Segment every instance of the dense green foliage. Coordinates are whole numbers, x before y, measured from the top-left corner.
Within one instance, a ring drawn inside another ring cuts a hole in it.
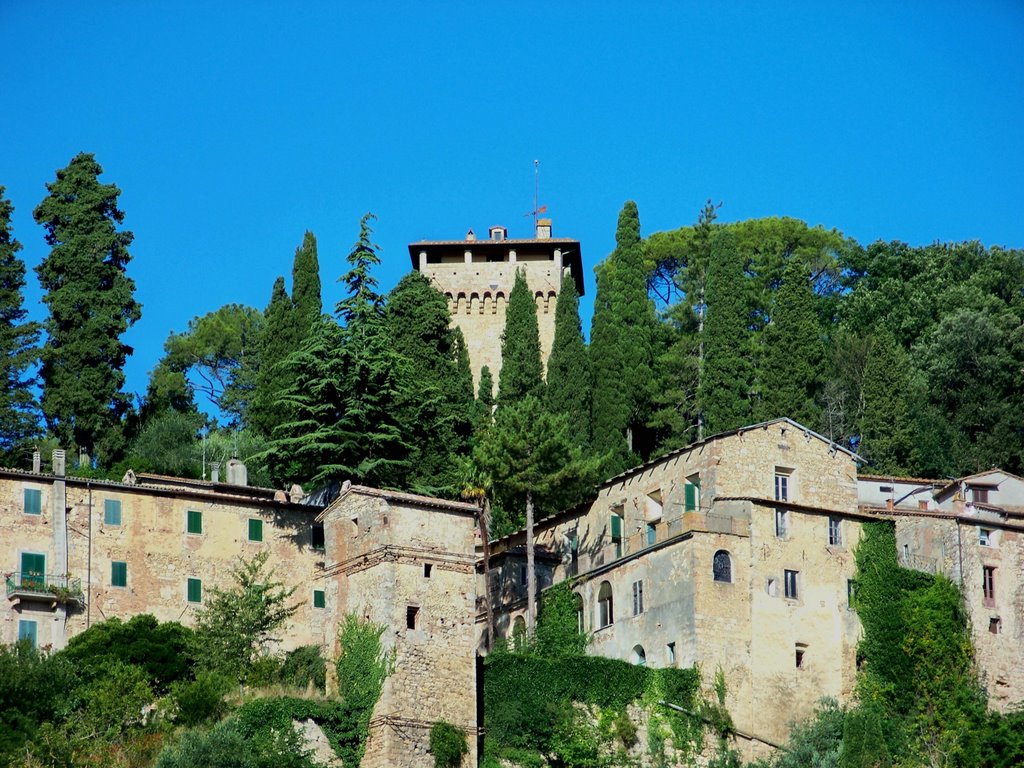
[[[434,757],[435,768],[458,768],[462,763],[463,758],[468,752],[467,736],[464,730],[445,721],[438,721],[432,726],[429,738],[430,750]]]
[[[121,421],[131,402],[121,390],[124,383],[123,366],[131,349],[120,337],[141,317],[141,308],[134,298],[135,283],[126,273],[133,233],[116,228],[125,217],[117,205],[120,190],[113,184],[100,184],[102,169],[91,154],[80,153],[46,186],[49,193],[34,211],[34,219],[44,228],[50,253],[36,269],[49,315],[45,321],[46,341],[42,350],[40,375],[43,385],[41,405],[47,425],[65,447],[75,446],[97,456],[112,457],[121,449]]]
[[[563,279],[556,306],[554,337],[547,367],[545,396],[548,409],[555,414],[564,414],[568,417],[573,439],[581,446],[589,445],[591,437],[591,373],[587,348],[584,341],[579,313],[579,299],[574,278],[567,272]]]
[[[538,324],[535,299],[527,283],[524,270],[520,269],[516,272],[514,284],[509,296],[505,326],[502,337],[502,366],[499,377],[497,402],[499,407],[517,402],[529,395],[540,397],[543,392],[543,375]]]
[[[0,186],[0,383],[0,458],[11,457],[17,449],[27,449],[27,441],[38,434],[38,408],[32,388],[34,381],[28,370],[36,358],[39,329],[39,324],[27,320],[28,311],[23,307],[23,290],[25,283],[25,264],[16,254],[22,247],[11,231],[11,217],[14,207],[4,196],[5,187]]]
[[[373,708],[380,696],[385,679],[392,673],[394,657],[382,650],[381,639],[386,627],[364,621],[354,614],[348,614],[342,623],[339,633],[340,652],[335,664],[339,695],[350,713],[350,728],[355,738],[349,740],[344,751],[335,749],[346,765],[358,765],[364,753]]]
[[[564,656],[579,656],[584,655],[589,638],[579,627],[577,597],[572,589],[573,585],[571,581],[564,581],[545,589],[540,601],[536,632],[534,639],[534,650],[538,655],[550,658],[556,658]]]

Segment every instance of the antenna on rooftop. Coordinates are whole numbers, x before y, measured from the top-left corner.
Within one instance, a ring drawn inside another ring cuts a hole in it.
[[[525,215],[534,217],[534,230],[536,233],[538,215],[547,211],[547,205],[539,206],[539,160],[534,159],[535,190],[533,210]]]

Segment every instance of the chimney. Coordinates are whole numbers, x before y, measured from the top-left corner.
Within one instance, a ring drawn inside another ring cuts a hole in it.
[[[220,462],[211,462],[211,478],[212,482],[216,483],[220,482]]]
[[[551,239],[551,219],[547,219],[539,219],[536,223],[536,231],[535,235],[536,239]]]
[[[32,458],[32,472],[36,474],[41,474],[41,453],[38,448],[33,451]]]
[[[475,233],[474,233],[473,229],[469,229],[465,237],[466,241],[475,241],[476,239]]]
[[[243,462],[234,457],[227,462],[227,483],[238,486],[247,486],[247,469]]]
[[[52,453],[52,470],[54,475],[60,477],[65,476],[66,458],[65,450],[61,449],[55,449]]]
[[[305,496],[304,492],[301,486],[297,484],[293,484],[290,488],[289,493],[289,498],[292,503],[300,503]]]

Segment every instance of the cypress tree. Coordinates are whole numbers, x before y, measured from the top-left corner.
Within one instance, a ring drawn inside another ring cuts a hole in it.
[[[822,411],[816,401],[823,379],[824,352],[818,319],[815,309],[815,297],[806,271],[797,257],[790,257],[785,269],[782,285],[777,293],[770,325],[765,329],[762,339],[764,350],[760,372],[760,418],[764,420],[786,416],[808,426],[817,428]]]
[[[248,424],[264,435],[271,436],[275,427],[280,424],[283,416],[279,401],[281,396],[288,388],[291,378],[290,369],[280,364],[297,350],[297,338],[295,332],[295,310],[286,290],[284,278],[280,276],[275,280],[270,300],[264,312],[265,319],[260,335],[260,364],[256,379],[255,391],[248,412]],[[308,337],[311,326],[305,330]]]
[[[572,274],[565,273],[556,306],[554,338],[547,368],[546,387],[547,408],[554,414],[562,413],[568,416],[572,437],[578,445],[584,446],[590,443],[591,395],[591,373],[578,310],[579,298]]]
[[[520,400],[528,395],[539,396],[543,390],[543,375],[536,304],[527,283],[524,270],[520,269],[516,274],[514,285],[510,293],[505,326],[502,338],[502,368],[500,374],[497,400],[499,407]]]
[[[31,388],[34,382],[27,370],[38,355],[36,347],[39,335],[39,324],[26,320],[28,311],[23,308],[23,290],[25,283],[25,264],[17,255],[22,246],[13,236],[11,229],[12,204],[4,196],[5,188],[0,185],[0,367],[3,386],[0,396],[0,453],[11,455],[13,451],[38,433],[37,404]]]
[[[737,250],[733,233],[726,228],[716,232],[712,245],[711,261],[708,269],[706,293],[707,315],[704,327],[704,351],[703,368],[698,390],[698,402],[702,412],[706,436],[743,426],[751,420],[749,396],[752,376],[748,352],[748,320],[744,289],[744,260]]]
[[[488,366],[482,366],[479,381],[478,395],[475,404],[474,415],[474,423],[476,431],[481,431],[491,425],[493,419],[494,405],[494,387],[492,375]]]
[[[122,447],[121,419],[130,407],[130,400],[121,390],[124,383],[123,365],[132,350],[120,337],[141,317],[141,307],[134,299],[134,282],[125,272],[131,257],[128,248],[134,237],[130,231],[117,229],[125,214],[116,206],[120,191],[114,184],[101,184],[98,178],[103,170],[90,153],[79,153],[47,188],[49,193],[34,211],[35,220],[44,227],[51,252],[36,269],[49,313],[44,325],[48,338],[42,350],[41,378],[44,385],[41,404],[47,424],[63,445],[88,449],[110,457]]]
[[[292,280],[292,304],[294,308],[293,314],[295,329],[294,344],[299,345],[317,322],[322,312],[321,286],[316,238],[312,232],[306,231],[301,245],[296,251],[293,263]]]
[[[868,459],[875,471],[888,474],[905,474],[908,470],[913,448],[911,418],[907,398],[909,387],[906,355],[889,331],[883,330],[876,333],[871,343],[869,356],[865,364],[861,394],[864,405],[861,419],[858,451]]]
[[[593,379],[593,445],[596,451],[610,455],[609,471],[620,471],[629,462],[636,430],[645,423],[648,408],[653,349],[654,309],[646,290],[646,272],[640,235],[640,223],[636,204],[628,200],[619,215],[616,236],[616,249],[598,271],[598,290],[592,329],[591,360]]]

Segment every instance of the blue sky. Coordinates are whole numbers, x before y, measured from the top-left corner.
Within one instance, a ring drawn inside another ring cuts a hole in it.
[[[1024,5],[1018,2],[810,3],[303,3],[301,9],[261,2],[71,3],[0,0],[0,181],[16,208],[14,226],[30,268],[46,255],[43,233],[30,216],[56,173],[79,151],[92,151],[122,194],[127,227],[135,233],[131,268],[144,314],[127,338],[137,351],[127,365],[128,389],[142,392],[169,330],[183,330],[189,319],[232,301],[265,307],[275,275],[288,273],[305,229],[317,234],[326,307],[341,297],[337,280],[365,210],[377,213],[376,240],[382,249],[381,285],[389,289],[409,267],[406,243],[420,239],[450,239],[500,222],[515,236],[530,236],[534,159],[540,159],[541,204],[547,204],[556,235],[581,239],[588,283],[582,308],[589,324],[594,266],[614,245],[615,218],[624,200],[637,200],[644,234],[692,223],[704,200],[723,201],[722,220],[785,214],[839,229],[863,242],[895,238],[915,244],[964,239],[1024,247]],[[38,284],[30,274],[28,307],[41,320]]]

